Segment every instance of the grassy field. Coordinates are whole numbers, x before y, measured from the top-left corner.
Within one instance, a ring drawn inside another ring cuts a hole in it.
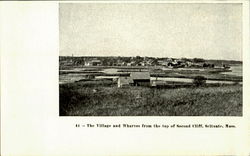
[[[111,83],[107,81],[100,81],[99,84],[94,85],[90,83],[87,84],[82,82],[63,84],[60,85],[60,116],[242,116],[242,85],[229,85],[209,87],[193,87],[169,89],[159,89],[139,87],[119,88],[116,87]]]

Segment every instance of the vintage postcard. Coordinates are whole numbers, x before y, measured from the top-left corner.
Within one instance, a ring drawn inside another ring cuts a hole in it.
[[[99,155],[120,156],[211,155],[249,155],[250,138],[249,129],[250,109],[249,105],[250,79],[249,69],[250,65],[249,40],[249,1],[245,0],[223,1],[154,1],[42,1],[0,2],[1,97],[1,156],[94,156]]]

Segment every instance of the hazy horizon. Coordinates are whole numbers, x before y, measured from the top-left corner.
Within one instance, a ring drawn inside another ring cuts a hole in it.
[[[60,35],[60,56],[91,56],[102,57],[115,56],[126,57],[145,56],[149,57],[190,58],[198,58],[220,60],[233,60],[242,61],[242,8],[241,4],[195,4],[141,3],[73,3],[60,3],[59,19]]]
[[[192,57],[159,57],[155,56],[157,57],[153,56],[139,56],[141,57],[145,57],[152,58],[150,57],[157,58],[164,58],[179,59],[184,59],[182,58],[189,59],[195,59],[195,58],[207,60],[217,60],[221,61],[219,60],[232,61],[238,61],[243,62],[242,60],[238,60],[226,59],[219,59],[213,58],[209,59],[211,58],[194,57],[190,58]],[[135,56],[94,56],[96,55],[92,56],[87,55],[85,56],[81,55],[77,56],[73,55],[74,56],[70,55],[59,55],[59,57],[91,57],[95,58],[102,57],[137,57]]]

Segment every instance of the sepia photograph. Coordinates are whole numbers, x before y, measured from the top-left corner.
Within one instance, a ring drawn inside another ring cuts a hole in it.
[[[139,1],[104,1],[100,0],[92,1],[85,0],[73,1],[0,1],[0,44],[1,88],[0,92],[1,126],[1,144],[0,155],[7,156],[80,156],[120,156],[207,155],[249,155],[250,139],[250,107],[249,103],[250,81],[250,72],[249,0],[201,0],[155,1],[151,0]]]
[[[236,3],[59,3],[59,103],[59,116],[242,116],[243,101],[242,96],[243,81],[242,34],[242,3]]]

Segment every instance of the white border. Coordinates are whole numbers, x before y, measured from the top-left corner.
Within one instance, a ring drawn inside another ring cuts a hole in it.
[[[250,60],[249,47],[249,1],[132,1],[73,1],[47,2],[0,2],[1,10],[0,19],[1,57],[1,139],[2,155],[73,155],[188,155],[248,155],[250,143],[250,127],[249,123],[250,119],[249,99],[248,94],[250,90],[249,86],[250,82],[249,71]],[[58,27],[58,3],[157,3],[242,3],[244,20],[243,29],[243,71],[243,117],[184,117],[178,116],[156,117],[75,117],[59,117],[58,109],[59,105],[58,92],[58,65],[59,47],[58,40],[59,36]],[[85,124],[88,123],[96,124],[95,123],[117,124],[122,123],[135,124],[139,123],[150,124],[190,124],[194,123],[211,124],[223,124],[225,123],[237,125],[237,129],[126,129],[100,129],[96,128],[90,129],[82,128],[78,129],[73,126],[77,123]]]

